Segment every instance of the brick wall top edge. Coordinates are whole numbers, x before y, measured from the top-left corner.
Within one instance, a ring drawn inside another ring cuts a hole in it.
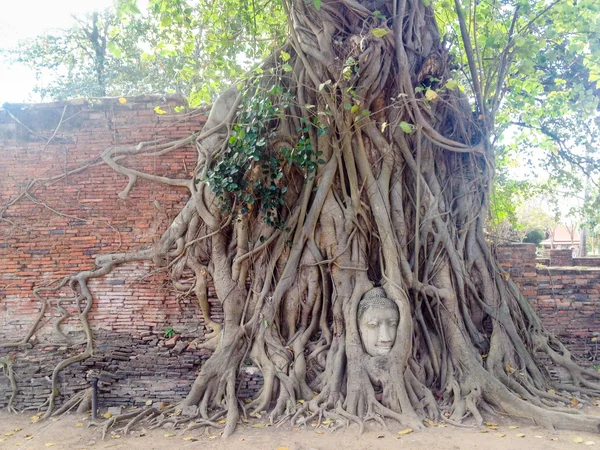
[[[591,272],[600,272],[600,267],[580,266],[544,266],[539,268],[539,270],[552,272],[556,271],[573,273],[582,272],[588,273]]]
[[[511,244],[498,244],[497,247],[500,248],[527,248],[531,247],[535,248],[535,244],[531,243],[513,243]]]
[[[86,99],[82,98],[71,99],[60,101],[32,103],[5,103],[0,107],[0,111],[5,110],[21,109],[25,108],[32,109],[37,109],[52,108],[68,106],[81,106],[100,107],[104,105],[116,104],[120,105],[118,99],[122,97],[99,97]],[[143,95],[129,97],[125,96],[126,102],[135,104],[148,102],[152,101],[157,102],[167,102],[171,101],[179,103],[183,105],[187,104],[186,99],[180,94],[161,95],[155,94]],[[209,109],[206,105],[204,108]]]

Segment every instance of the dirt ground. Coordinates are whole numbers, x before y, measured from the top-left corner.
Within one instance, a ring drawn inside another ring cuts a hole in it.
[[[102,441],[98,427],[86,427],[89,420],[86,415],[68,414],[57,420],[31,422],[31,414],[10,415],[1,411],[0,416],[0,449],[109,449],[147,450],[182,449],[239,450],[243,449],[276,450],[358,450],[413,449],[424,450],[495,449],[560,450],[580,448],[600,448],[600,434],[581,433],[566,431],[551,431],[502,417],[496,420],[497,424],[480,429],[439,426],[428,427],[424,430],[407,433],[393,423],[389,423],[389,432],[372,423],[361,436],[356,425],[332,433],[327,426],[295,428],[288,425],[278,428],[267,426],[258,419],[239,425],[234,435],[226,440],[220,439],[219,430],[194,430],[187,432],[160,429],[140,432],[140,428],[129,436],[108,435]],[[590,414],[600,415],[600,407],[587,409]]]

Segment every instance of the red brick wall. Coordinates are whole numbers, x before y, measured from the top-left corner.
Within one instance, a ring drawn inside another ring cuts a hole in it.
[[[81,101],[36,105],[10,105],[0,112],[0,210],[5,220],[0,221],[0,341],[19,339],[26,333],[40,307],[31,288],[82,270],[92,269],[95,255],[145,248],[155,242],[187,200],[187,191],[139,180],[127,199],[119,199],[118,194],[127,185],[127,178],[102,165],[37,187],[31,191],[32,197],[10,204],[31,179],[50,177],[91,161],[109,146],[135,145],[141,141],[182,138],[200,130],[206,118],[204,112],[176,113],[173,108],[182,103],[178,98],[140,97],[122,104],[116,99],[107,99],[93,105]],[[195,299],[176,295],[163,272],[155,272],[150,262],[119,266],[110,275],[89,283],[96,300],[90,317],[97,344],[95,357],[68,368],[64,373],[61,391],[67,393],[87,385],[85,374],[90,367],[103,372],[101,400],[107,404],[134,403],[150,398],[167,401],[185,395],[205,354],[197,351],[172,348],[164,339],[164,328],[174,327],[183,344],[203,335],[204,327]],[[600,270],[536,269],[535,247],[527,245],[497,250],[500,261],[532,303],[539,297],[538,310],[547,326],[568,341],[580,356],[584,356],[594,330],[599,328]],[[76,345],[68,347],[51,335],[53,311],[49,311],[36,338],[49,343],[18,354],[15,369],[20,380],[29,380],[28,384],[21,384],[17,401],[23,406],[40,405],[49,391],[47,379],[56,362],[82,350]],[[131,166],[159,175],[186,178],[195,166],[195,148],[189,147],[163,156],[130,161]],[[240,378],[240,386],[250,394],[260,387],[260,376],[246,374]],[[10,391],[6,380],[0,376],[0,407],[5,405]],[[210,290],[213,317],[219,321],[223,313]],[[75,320],[64,328],[75,333],[79,328]],[[139,384],[130,392],[127,383],[133,379]],[[158,105],[168,113],[160,116],[153,109]],[[50,298],[69,296],[68,288]]]
[[[7,208],[0,224],[0,334],[14,339],[24,334],[41,306],[32,294],[32,286],[44,284],[68,274],[93,268],[93,258],[99,254],[132,250],[147,247],[156,241],[188,198],[187,191],[140,180],[125,200],[117,196],[126,186],[128,179],[103,164],[33,189],[31,198],[23,198]],[[130,145],[162,138],[171,140],[185,137],[200,130],[206,118],[204,110],[177,114],[173,108],[182,104],[181,98],[146,97],[131,98],[123,105],[116,99],[106,99],[94,105],[81,101],[35,105],[9,105],[0,111],[0,203],[2,210],[21,192],[30,179],[50,177],[91,161],[108,147]],[[149,263],[123,265],[105,278],[92,281],[90,285],[95,300],[90,320],[94,328],[136,334],[201,321],[195,300],[175,295],[163,273],[152,274],[154,267]],[[163,156],[126,160],[130,166],[155,174],[186,179],[195,166],[196,150],[191,146]],[[153,111],[157,105],[168,113],[161,115]],[[50,331],[52,327],[46,324],[40,335]],[[68,288],[57,294],[62,297],[69,295]],[[78,329],[74,320],[68,329]],[[54,139],[47,143],[59,124]]]
[[[537,296],[536,248],[535,244],[525,243],[521,244],[498,246],[496,249],[496,254],[501,267],[508,272],[513,280],[519,287],[522,293],[530,302],[534,302]]]
[[[573,266],[572,250],[568,249],[551,249],[549,252],[550,266],[562,267],[567,266]]]
[[[519,244],[498,247],[497,256],[503,268],[508,271],[512,278],[532,304],[546,327],[560,338],[581,362],[590,364],[594,361],[600,361],[600,349],[597,342],[600,331],[600,268],[594,266],[596,261],[585,261],[591,267],[572,267],[572,263],[559,267],[536,265],[534,244]],[[568,259],[572,260],[570,250],[554,250],[551,252],[568,252],[558,258],[551,258],[550,262],[565,264]],[[583,258],[576,258],[576,264]],[[595,259],[600,262],[600,258]]]
[[[578,257],[572,259],[573,263],[572,265],[574,266],[593,267],[600,267],[600,257]]]

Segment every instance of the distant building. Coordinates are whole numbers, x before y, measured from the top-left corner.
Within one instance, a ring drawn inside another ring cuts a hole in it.
[[[546,249],[572,249],[574,253],[578,252],[580,243],[580,234],[578,228],[570,229],[565,226],[560,225],[550,231],[550,237],[540,242],[540,246]]]

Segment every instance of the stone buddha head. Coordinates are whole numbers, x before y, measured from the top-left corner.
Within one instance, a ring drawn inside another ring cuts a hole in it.
[[[360,335],[364,349],[369,356],[383,356],[390,352],[395,341],[399,316],[398,309],[394,301],[388,298],[383,288],[377,287],[366,292],[363,296],[359,303],[357,316]]]

